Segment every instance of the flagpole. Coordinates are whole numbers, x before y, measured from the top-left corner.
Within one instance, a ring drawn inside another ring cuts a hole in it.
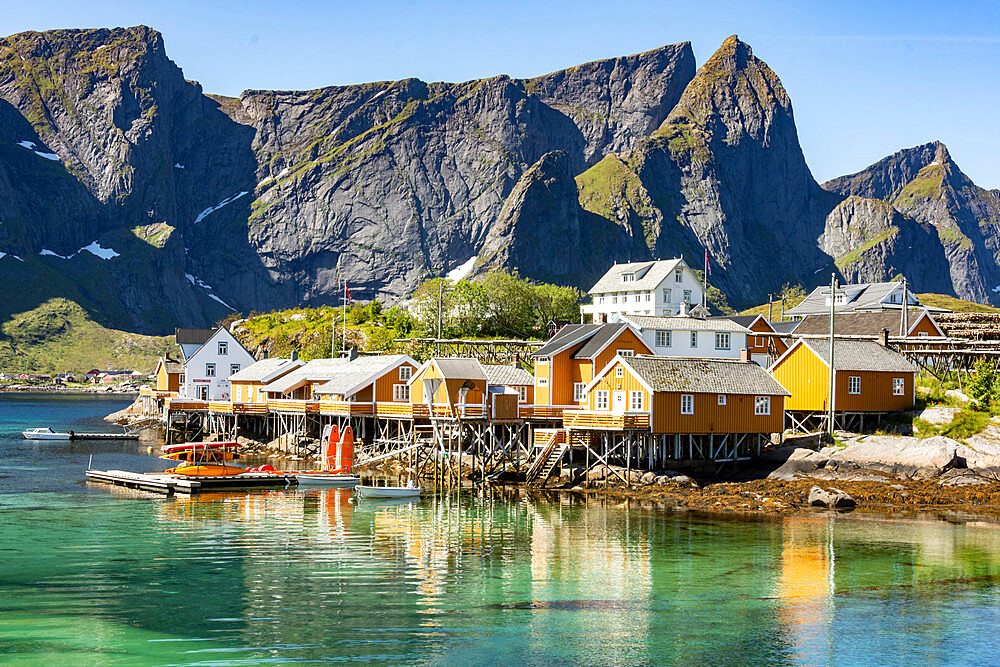
[[[703,287],[703,302],[702,304],[703,308],[707,309],[707,289],[708,265],[708,253],[706,247],[705,251],[704,260]]]
[[[347,293],[347,289],[346,278],[344,281],[343,308],[343,326],[344,330],[343,341],[343,350],[346,355],[347,349],[347,314],[346,307]]]

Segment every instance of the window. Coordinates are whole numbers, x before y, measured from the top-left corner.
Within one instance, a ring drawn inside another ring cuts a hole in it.
[[[597,390],[595,396],[595,410],[609,410],[609,390]]]
[[[179,374],[178,382],[179,380],[179,385],[184,385],[185,383],[185,375],[186,374],[183,373]]]
[[[230,375],[233,375],[239,372],[240,368],[240,364],[231,364],[230,369]]]
[[[682,415],[694,415],[694,400],[693,394],[681,394],[681,404],[680,411]]]
[[[730,349],[730,334],[727,332],[716,332],[715,337],[715,348],[718,350],[726,350]]]
[[[574,402],[580,402],[584,400],[585,396],[585,391],[586,384],[582,382],[577,382],[573,384],[574,396]]]
[[[683,302],[687,304],[691,304],[692,291],[690,290],[684,290],[683,295]]]
[[[718,396],[718,400],[717,404],[720,406],[725,406],[727,403],[727,395],[723,394],[719,394]]]
[[[519,402],[523,403],[527,401],[527,387],[522,385],[523,386],[517,386],[516,389],[518,393],[519,398]]]
[[[677,283],[681,283],[683,278],[683,269],[679,268],[675,270],[675,282]]]
[[[629,396],[629,410],[634,412],[643,410],[644,398],[642,390],[638,391],[630,391]]]
[[[755,415],[770,415],[770,396],[755,396]]]
[[[918,332],[918,337],[927,337],[929,333],[925,332]]]
[[[614,294],[611,298],[611,302],[612,304],[616,304],[617,302],[617,296],[615,295]]]
[[[216,377],[216,364],[212,363],[206,363],[205,368],[205,373],[206,377]]]
[[[393,384],[393,401],[398,402],[404,402],[409,401],[410,387],[406,384]]]
[[[623,275],[623,282],[634,282],[635,280],[635,274],[633,273],[626,273],[624,274]]]
[[[615,377],[618,378],[622,378],[623,376],[623,369],[620,365],[615,368]]]
[[[548,364],[549,362],[549,357],[540,357],[536,360],[538,364]]]
[[[897,395],[900,396],[904,395],[904,378],[893,378],[893,395]]]
[[[220,341],[218,344],[218,355],[228,355],[228,342],[224,341]]]
[[[671,289],[664,289],[662,290],[663,302],[666,303],[671,303]]]
[[[671,331],[667,330],[657,330],[655,333],[655,345],[658,347],[669,347],[671,344]]]
[[[690,331],[690,348],[697,348],[697,337],[698,339],[697,331]]]
[[[597,303],[600,304],[604,304],[604,298],[603,296],[599,296],[597,300]]]
[[[398,377],[400,381],[406,381],[410,379],[412,375],[412,367],[407,365],[399,366],[399,370]]]
[[[547,387],[548,385],[548,378],[544,377],[541,377],[537,378],[537,385],[540,387]]]
[[[628,349],[616,349],[616,356],[630,357],[634,356],[634,350]]]
[[[848,394],[861,394],[861,376],[849,376],[848,381]]]

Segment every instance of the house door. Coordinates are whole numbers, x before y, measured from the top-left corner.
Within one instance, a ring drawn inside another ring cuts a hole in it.
[[[625,412],[626,408],[626,392],[622,390],[617,390],[613,392],[613,400],[612,411],[617,414],[621,414]]]
[[[197,398],[201,400],[208,400],[208,393],[209,387],[206,385],[197,385]]]

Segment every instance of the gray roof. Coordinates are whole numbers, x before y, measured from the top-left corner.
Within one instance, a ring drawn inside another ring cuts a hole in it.
[[[880,336],[883,329],[888,330],[890,336],[900,336],[902,312],[901,310],[887,310],[841,313],[835,314],[835,333],[845,335],[865,335]],[[828,334],[829,324],[829,314],[823,315],[810,315],[803,318],[795,330],[795,334],[807,335],[812,334]],[[919,321],[925,312],[911,310],[908,314],[907,326],[911,329]]]
[[[477,359],[471,358],[435,358],[433,360],[441,372],[444,378],[449,379],[475,379],[486,380],[487,378],[481,365]]]
[[[916,368],[902,355],[873,341],[836,340],[834,347],[835,367],[837,371],[874,371],[897,372],[916,372]],[[808,346],[819,358],[829,365],[829,342],[821,340],[800,339],[804,345]]]
[[[732,315],[714,316],[707,318],[711,320],[729,320],[743,327],[748,328],[761,316],[756,314],[751,315]]]
[[[735,360],[682,358],[641,355],[634,357],[623,357],[618,359],[626,364],[655,391],[752,395],[790,395],[768,372],[754,362]]]
[[[639,290],[651,290],[657,288],[662,281],[678,266],[682,259],[674,258],[675,259],[617,264],[607,271],[590,290],[589,294]],[[636,278],[634,282],[623,282],[622,276],[627,273],[636,273]]]
[[[546,343],[532,353],[532,357],[551,356],[571,346],[585,341],[596,333],[604,325],[598,324],[571,324],[563,327]]]
[[[490,385],[503,385],[510,386],[531,385],[535,382],[533,375],[521,368],[507,365],[501,365],[483,364],[482,366]]]
[[[299,368],[263,386],[263,390],[267,392],[278,392],[283,393],[303,381],[323,381],[331,379],[337,373],[338,369],[350,361],[346,358],[330,358],[311,360]]]
[[[637,315],[630,315],[626,314],[619,317],[624,320],[632,323],[641,330],[656,329],[683,330],[696,330],[742,332],[747,332],[746,328],[727,318],[715,318],[703,319],[699,318],[674,316],[670,317]]]
[[[789,334],[795,331],[802,320],[792,320],[790,321],[770,321],[769,324],[775,333],[784,334]]]
[[[191,344],[202,345],[215,333],[216,329],[212,328],[205,329],[191,328],[175,328],[175,337],[176,343],[186,345]]]
[[[409,361],[415,364],[409,355],[373,355],[364,357],[359,357],[338,368],[334,376],[313,392],[319,394],[331,394],[344,395],[358,390],[368,385],[379,377],[405,361]]]
[[[859,310],[881,310],[884,306],[880,303],[894,290],[901,287],[902,281],[894,281],[878,283],[865,283],[854,285],[841,285],[838,289],[838,294],[845,295],[845,303],[835,304],[835,312],[849,312]],[[785,316],[802,316],[812,314],[828,313],[830,308],[827,299],[830,294],[830,285],[816,287],[801,303],[792,308],[785,310]],[[921,305],[911,293],[910,305]],[[898,309],[902,304],[897,304]]]
[[[161,357],[161,360],[165,366],[166,372],[171,374],[184,372],[184,363],[169,356],[165,357]]]
[[[261,382],[270,375],[281,370],[284,365],[294,369],[293,364],[299,363],[290,359],[280,358],[268,358],[254,363],[229,377],[230,381],[241,381],[245,382],[254,381]]]
[[[598,324],[598,329],[594,332],[584,346],[571,356],[575,359],[589,359],[594,357],[598,354],[613,340],[629,327],[626,323]]]

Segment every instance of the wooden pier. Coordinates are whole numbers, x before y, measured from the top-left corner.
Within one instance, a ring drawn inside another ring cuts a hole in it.
[[[70,440],[139,440],[139,433],[79,433],[70,431]]]
[[[101,471],[97,470],[87,470],[85,474],[89,481],[173,495],[177,493],[192,494],[204,491],[232,490],[237,489],[287,487],[295,485],[299,482],[294,476],[279,475],[264,473],[244,473],[239,475],[218,477],[200,476],[183,476],[160,472],[146,473],[138,473],[120,470]]]

